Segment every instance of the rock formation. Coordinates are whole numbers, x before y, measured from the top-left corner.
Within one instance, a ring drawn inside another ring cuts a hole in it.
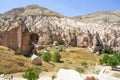
[[[84,80],[79,73],[80,72],[74,71],[76,70],[72,70],[68,69],[70,70],[64,69],[60,69],[57,74],[57,76],[56,80]]]
[[[100,38],[98,33],[96,31],[96,33],[93,39],[93,43],[92,48],[93,52],[97,52],[100,53],[101,52],[103,48],[103,44]]]
[[[37,55],[33,54],[30,59],[32,64],[37,65],[42,65],[42,61],[41,61],[40,57],[36,56]]]
[[[120,51],[119,46],[120,48],[119,36],[120,38],[120,16],[119,18],[120,11],[102,12],[91,14],[85,16],[81,16],[70,18],[64,16],[60,14],[47,9],[39,6],[37,5],[29,5],[29,6],[21,8],[16,8],[5,13],[0,15],[0,30],[3,30],[1,31],[0,32],[0,44],[6,46],[7,46],[15,50],[17,49],[21,49],[23,54],[26,55],[31,54],[32,50],[35,46],[33,45],[36,44],[37,46],[46,44],[50,44],[56,41],[60,44],[64,44],[68,45],[84,47],[93,48],[91,49],[95,52],[99,52],[105,45],[112,47],[115,51],[116,50]],[[24,23],[24,25],[22,24],[15,26],[14,25],[19,17],[23,19],[24,19],[22,23]],[[99,48],[98,46],[99,43]]]
[[[99,80],[93,76],[87,76],[85,80]]]
[[[34,44],[37,43],[39,36],[35,33],[30,33],[22,20],[17,21],[20,23],[16,23],[14,26],[10,27],[6,30],[0,31],[0,45],[6,46],[14,50],[20,50],[21,51],[23,55],[28,56],[32,55],[33,53],[36,54],[38,54],[33,50],[35,49]]]

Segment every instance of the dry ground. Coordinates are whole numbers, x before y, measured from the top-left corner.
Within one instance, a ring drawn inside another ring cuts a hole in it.
[[[99,70],[95,69],[95,67],[98,63],[99,65],[99,60],[100,56],[95,54],[96,53],[91,53],[87,48],[85,49],[86,48],[73,47],[69,47],[67,48],[61,52],[60,53],[62,57],[61,60],[61,61],[62,62],[56,63],[52,61],[51,61],[48,63],[43,61],[43,65],[38,67],[40,67],[40,77],[45,77],[56,76],[57,71],[61,68],[72,69],[79,71],[80,73],[87,74],[93,74],[91,73],[95,74],[99,73]],[[1,69],[5,70],[6,73],[12,73],[10,74],[9,74],[5,77],[8,77],[12,75],[16,77],[23,77],[21,76],[25,73],[23,71],[27,68],[32,67],[34,66],[30,63],[29,59],[21,55],[15,55],[15,52],[12,50],[8,48],[1,46],[0,47],[0,71]],[[50,52],[53,56],[53,54],[56,50],[55,47],[51,46],[53,47],[50,46]],[[118,72],[117,74],[116,72],[112,74],[114,77],[118,77],[119,78],[120,73]],[[38,52],[41,52],[40,55],[43,54],[44,49],[43,49]],[[87,63],[87,65],[83,65],[82,63]]]
[[[30,59],[23,57],[25,56],[19,55],[15,55],[15,52],[12,50],[6,47],[2,46],[0,46],[0,69],[5,71],[5,73],[12,73],[24,71],[26,68],[31,67],[32,67],[32,65],[29,60]]]
[[[61,68],[72,69],[76,70],[78,67],[78,71],[83,73],[87,73],[96,72],[94,69],[94,67],[97,63],[98,65],[98,60],[100,56],[90,52],[88,49],[76,47],[69,47],[67,48],[61,52],[60,53],[62,57],[61,60],[61,62],[57,63],[56,63],[52,61],[51,61],[48,63],[43,61],[43,65],[41,66],[40,67],[41,75],[45,75],[45,74],[45,73],[49,73],[53,72],[55,73]],[[30,63],[29,59],[21,55],[15,55],[15,52],[12,50],[8,48],[1,46],[0,47],[0,60],[1,58],[0,64],[0,68],[5,70],[5,72],[10,73],[22,72],[23,71],[27,68],[29,67],[33,67],[34,66]],[[54,46],[53,46],[51,47],[50,48],[50,52],[53,56],[53,54],[56,50]],[[44,49],[42,50],[40,50],[41,54],[43,54]],[[87,63],[87,65],[83,65],[80,63]],[[80,70],[83,69],[82,71]],[[47,74],[46,75],[49,75]]]
[[[65,51],[60,52],[61,56],[62,56],[61,60],[62,61],[58,63],[52,62],[52,61],[48,63],[44,62],[44,63],[41,67],[42,71],[51,72],[51,71],[54,72],[52,71],[56,72],[61,68],[72,69],[76,70],[78,68],[79,68],[78,70],[80,72],[89,73],[94,72],[98,72],[94,70],[95,65],[99,63],[99,61],[98,61],[100,57],[101,56],[94,54],[96,53],[91,53],[87,48],[85,49],[86,48],[73,47],[69,47],[64,50]],[[56,50],[55,47],[52,46],[52,48],[50,45],[49,50],[50,48],[50,53],[53,55]],[[42,54],[44,50],[45,49],[41,50],[40,49],[40,54]],[[87,63],[87,65],[82,65],[82,63]],[[83,71],[79,70],[80,69],[84,69]]]

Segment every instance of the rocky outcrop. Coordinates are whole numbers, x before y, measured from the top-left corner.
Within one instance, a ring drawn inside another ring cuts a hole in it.
[[[93,76],[87,76],[85,80],[99,80]]]
[[[22,48],[24,52],[25,56],[28,53],[32,52],[32,49],[36,46],[31,46],[37,43],[37,46],[46,44],[50,44],[57,40],[58,44],[63,44],[75,46],[86,47],[90,48],[95,52],[99,52],[106,45],[111,47],[116,50],[119,50],[120,45],[119,41],[120,33],[120,19],[118,15],[119,13],[119,11],[115,12],[116,11],[106,13],[106,11],[104,15],[104,12],[99,14],[100,16],[101,14],[100,18],[95,14],[85,17],[84,16],[71,18],[66,17],[60,14],[49,10],[45,8],[41,7],[37,5],[29,5],[29,6],[22,8],[17,8],[9,11],[5,13],[0,16],[0,29],[5,32],[7,31],[7,33],[3,33],[6,34],[7,36],[7,34],[9,30],[7,30],[13,27],[9,27],[13,25],[14,25],[19,17],[25,20],[23,22],[26,27],[27,28],[23,28],[26,30],[25,32],[22,30],[21,34],[22,33],[23,33],[21,38],[22,38],[24,42],[22,42]],[[20,37],[19,38],[17,43],[17,41],[13,44],[16,45],[14,48],[20,47]],[[8,44],[6,43],[10,41],[5,41],[0,44],[3,45]],[[105,17],[105,15],[110,15],[107,17]],[[111,19],[114,19],[110,21],[107,21]],[[18,29],[19,31],[17,32],[20,32],[20,29]],[[25,48],[26,45],[30,45],[26,47]],[[18,25],[21,26],[23,27],[23,25]],[[108,17],[113,16],[110,18]],[[17,35],[13,35],[16,36],[17,38]],[[20,28],[22,27],[17,27]],[[11,32],[10,35],[12,34]],[[20,34],[18,35],[21,36]],[[38,38],[39,36],[39,40]],[[99,43],[99,47],[98,45]]]
[[[84,80],[79,73],[80,72],[78,72],[74,70],[60,69],[57,74],[57,76],[56,80]]]
[[[77,37],[77,46],[84,47],[92,47],[93,43],[93,39],[94,35],[92,35],[87,29],[87,32],[83,34],[79,34]]]
[[[32,55],[34,52],[34,54],[38,54],[34,51],[33,53],[33,50],[35,49],[34,44],[37,43],[39,36],[38,35],[34,33],[30,33],[25,25],[23,21],[20,20],[18,22],[20,21],[20,23],[17,23],[17,24],[11,27],[10,27],[6,30],[0,31],[0,45],[6,46],[14,50],[20,50],[21,51],[23,55],[28,56]],[[32,36],[35,35],[37,36]]]
[[[96,33],[93,39],[93,43],[92,48],[93,52],[97,52],[100,53],[101,52],[103,48],[103,44],[100,38],[98,33],[96,31]]]

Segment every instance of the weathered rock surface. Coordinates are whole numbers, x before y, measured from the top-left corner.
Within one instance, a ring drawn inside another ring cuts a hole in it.
[[[14,50],[20,50],[21,51],[23,55],[28,56],[32,55],[33,53],[36,54],[37,54],[34,49],[35,49],[34,44],[38,42],[35,41],[38,41],[39,36],[35,33],[30,33],[24,23],[24,21],[23,23],[20,19],[18,22],[20,21],[20,23],[17,23],[17,24],[13,26],[8,28],[9,29],[3,30],[1,30],[0,33],[0,45],[6,46]],[[34,35],[36,36],[33,36]]]
[[[120,11],[103,12],[94,14],[92,14],[85,16],[70,18],[64,16],[60,14],[49,10],[45,8],[41,7],[37,5],[29,5],[29,6],[22,8],[17,8],[9,11],[1,15],[0,16],[0,30],[4,31],[5,32],[4,34],[0,32],[2,34],[8,38],[8,42],[6,38],[4,41],[5,42],[0,42],[1,45],[10,46],[11,46],[16,49],[17,48],[19,48],[20,44],[17,47],[19,40],[13,43],[7,44],[11,40],[9,40],[12,36],[11,37],[7,37],[8,32],[10,28],[14,29],[11,31],[17,34],[14,30],[15,29],[9,26],[13,26],[17,21],[18,17],[24,19],[24,23],[29,33],[25,33],[22,38],[24,39],[23,44],[25,44],[27,45],[23,45],[23,47],[22,49],[26,52],[22,54],[25,54],[31,52],[31,48],[36,47],[34,46],[30,46],[30,44],[32,44],[37,43],[37,45],[50,44],[56,41],[60,44],[64,44],[74,46],[88,47],[93,49],[94,52],[98,52],[106,45],[111,47],[115,50],[116,50],[120,51],[120,26],[120,17],[118,16],[120,13]],[[35,33],[39,35],[39,40],[37,36],[35,38],[37,39],[31,39],[31,36],[28,34],[31,33]],[[0,41],[3,41],[2,37],[1,39],[0,37]],[[32,41],[30,40],[34,41],[32,43],[28,43]],[[14,35],[15,37],[18,35]],[[15,45],[14,47],[11,45]],[[12,33],[9,34],[12,35]],[[38,39],[38,43],[37,42]]]
[[[37,65],[42,65],[42,61],[41,61],[40,57],[36,56],[38,55],[33,54],[30,59],[32,64]]]
[[[61,69],[60,69],[57,74],[57,76],[56,80],[85,80],[80,76],[79,72],[73,70]]]

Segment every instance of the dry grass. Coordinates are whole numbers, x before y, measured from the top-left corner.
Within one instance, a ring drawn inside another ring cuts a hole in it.
[[[43,73],[43,71],[48,72],[56,72],[61,68],[72,69],[76,70],[77,67],[81,67],[81,66],[86,70],[85,72],[89,70],[87,69],[91,69],[92,66],[92,69],[94,65],[98,63],[99,56],[93,53],[92,53],[87,49],[76,47],[69,47],[64,50],[65,51],[60,52],[61,56],[62,56],[61,61],[61,63],[56,63],[51,61],[50,63],[44,62],[43,63],[42,67],[41,65],[40,68]],[[2,46],[0,46],[0,59],[1,59],[0,63],[0,67],[6,71],[7,73],[11,73],[20,72],[27,68],[32,67],[33,67],[33,66],[28,59],[28,58],[25,57],[21,55],[15,55],[13,50],[10,49]],[[50,52],[53,56],[53,54],[56,50],[55,47],[51,46],[53,47],[50,47]],[[81,64],[82,62],[86,62],[88,64],[87,67],[85,67],[82,65]],[[44,50],[44,49],[40,51],[41,52],[45,51]]]
[[[48,71],[46,72],[52,71],[56,72],[61,68],[72,69],[76,70],[77,67],[83,67],[85,70],[85,72],[89,70],[88,69],[94,68],[95,65],[99,63],[98,60],[99,60],[99,56],[95,54],[90,52],[88,49],[76,47],[69,47],[64,50],[65,51],[60,52],[61,56],[62,56],[61,61],[61,63],[57,63],[50,61],[52,62],[45,64],[47,63],[43,64],[44,66],[40,68],[44,71]],[[50,47],[50,52],[53,56],[53,53],[57,50],[53,47]],[[83,62],[86,62],[87,63],[87,67],[86,67],[80,64]],[[45,50],[44,49],[40,51],[41,53]]]
[[[117,78],[120,78],[120,72],[116,73],[114,73],[111,75]]]
[[[40,66],[41,71],[47,71],[45,72],[53,71],[54,67],[54,65],[50,63],[44,62],[43,60],[42,65],[43,66]]]
[[[6,47],[0,46],[0,60],[1,58],[0,63],[0,68],[4,69],[6,73],[11,73],[20,72],[29,67],[32,67],[32,65],[28,59],[28,58],[25,57],[21,55],[15,55],[13,50],[10,49]]]
[[[63,51],[61,54],[65,56],[63,56],[65,60],[65,58],[66,58],[73,63],[77,63],[86,62],[89,64],[93,64],[94,65],[98,63],[99,57],[99,56],[95,54],[90,52],[88,49],[75,47],[69,47],[71,48],[67,48],[64,53]]]

